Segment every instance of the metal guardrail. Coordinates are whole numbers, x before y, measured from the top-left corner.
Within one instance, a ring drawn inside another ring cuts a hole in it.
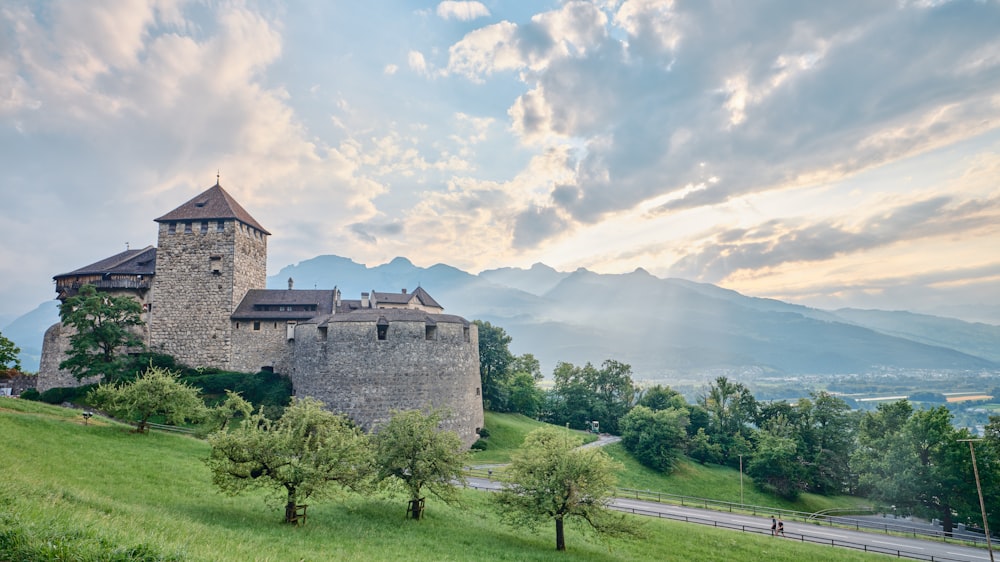
[[[936,556],[922,553],[871,545],[838,539],[817,536],[801,533],[786,531],[782,538],[851,549],[867,552],[884,554],[896,557],[935,562],[961,562],[965,559]],[[612,505],[611,508],[621,512],[700,524],[708,526],[758,534],[771,534],[771,529],[748,525],[722,522],[714,520],[677,514],[673,514]]]
[[[154,429],[171,432],[187,434],[191,434],[195,433],[195,429],[191,428],[182,427],[148,422],[145,423],[149,428]]]

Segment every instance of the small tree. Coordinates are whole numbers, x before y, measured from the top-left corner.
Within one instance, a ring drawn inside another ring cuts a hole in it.
[[[273,490],[283,497],[285,504],[284,522],[295,522],[297,504],[309,498],[329,496],[335,489],[333,483],[346,488],[359,489],[371,472],[371,459],[368,438],[345,417],[324,410],[322,402],[309,398],[294,400],[278,421],[266,418],[261,411],[250,416],[247,421],[229,432],[215,432],[209,438],[211,452],[207,462],[213,476],[213,483],[224,493],[234,495],[256,488]]]
[[[5,337],[0,332],[0,371],[5,371],[9,369],[20,371],[21,367],[19,359],[20,350],[12,341]]]
[[[219,431],[225,430],[230,421],[237,416],[247,418],[252,414],[253,408],[252,404],[243,398],[239,393],[226,389],[226,398],[224,401],[208,411],[207,417],[213,429]]]
[[[619,466],[599,448],[574,448],[563,431],[553,428],[541,428],[528,434],[521,449],[512,455],[512,462],[501,476],[503,488],[495,497],[503,521],[514,526],[524,525],[530,528],[551,520],[555,522],[557,551],[565,551],[564,521],[570,517],[585,520],[592,530],[603,536],[639,536],[639,529],[622,515],[607,509],[614,489],[614,472]]]
[[[103,382],[115,382],[119,378],[124,367],[124,359],[120,353],[123,348],[144,346],[142,339],[133,329],[143,324],[141,317],[142,308],[139,302],[129,297],[116,297],[100,292],[92,285],[84,285],[76,296],[67,299],[60,307],[60,318],[63,324],[75,329],[69,338],[70,346],[67,352],[68,358],[60,363],[60,369],[67,369],[78,379],[101,375]]]
[[[198,394],[198,390],[179,381],[176,374],[168,370],[157,367],[152,367],[134,381],[121,383],[117,385],[101,384],[89,394],[90,401],[98,407],[117,417],[137,422],[136,433],[144,433],[148,431],[148,421],[154,416],[163,416],[168,423],[178,424],[190,420],[199,420],[205,415],[205,406]]]
[[[424,487],[441,500],[451,504],[457,501],[455,482],[464,483],[463,470],[467,457],[460,439],[455,432],[438,429],[444,415],[441,410],[433,410],[426,414],[418,410],[394,412],[389,422],[378,430],[375,440],[375,459],[379,481],[394,479],[402,482],[407,488],[410,502],[410,512],[413,519],[420,519],[423,505],[422,491]]]
[[[687,434],[685,429],[688,424],[687,410],[672,407],[656,411],[644,406],[637,406],[621,419],[621,433],[623,446],[643,464],[656,470],[668,473],[673,470],[679,458],[683,455]]]

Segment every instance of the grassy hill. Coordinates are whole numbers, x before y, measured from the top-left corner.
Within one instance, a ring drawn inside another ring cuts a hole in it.
[[[642,520],[647,536],[646,540],[606,543],[582,534],[579,525],[567,523],[567,553],[556,553],[551,525],[536,533],[502,526],[490,508],[488,493],[464,492],[462,507],[450,508],[430,497],[424,521],[406,521],[403,498],[347,496],[311,503],[308,524],[299,528],[282,524],[280,502],[266,502],[264,495],[232,497],[217,494],[203,460],[209,452],[205,442],[188,437],[154,432],[147,435],[132,434],[127,427],[94,417],[86,426],[78,412],[22,400],[0,398],[0,433],[3,437],[0,486],[0,560],[152,561],[157,560],[231,561],[262,560],[434,561],[461,560],[583,560],[587,561],[765,559],[781,562],[810,559],[855,561],[876,559],[871,555],[666,521]]]

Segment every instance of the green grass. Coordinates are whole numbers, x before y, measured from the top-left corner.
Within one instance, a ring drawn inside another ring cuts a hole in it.
[[[579,523],[567,522],[567,553],[555,553],[552,524],[534,532],[502,526],[491,508],[489,493],[463,492],[463,506],[451,508],[430,497],[424,521],[405,521],[405,499],[348,495],[338,499],[310,502],[308,523],[301,528],[281,524],[282,508],[259,495],[229,497],[217,494],[204,461],[209,446],[195,438],[154,432],[147,435],[130,434],[129,427],[94,418],[87,426],[77,412],[14,399],[0,399],[0,433],[5,439],[0,458],[0,559],[105,561],[146,560],[240,561],[253,560],[439,561],[458,560],[564,561],[768,559],[781,562],[808,559],[847,561],[876,559],[872,555],[674,522],[639,519],[648,537],[644,540],[603,542],[582,533]]]
[[[488,448],[482,451],[474,451],[472,456],[474,464],[484,464],[505,463],[509,462],[511,453],[519,448],[523,442],[525,436],[532,431],[550,425],[519,414],[505,414],[486,411],[484,427],[489,430],[489,436],[486,440]],[[592,434],[577,430],[566,430],[569,438],[577,440],[580,444],[594,441],[598,438]]]

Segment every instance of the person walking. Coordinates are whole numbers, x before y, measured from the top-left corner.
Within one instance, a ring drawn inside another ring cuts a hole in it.
[[[772,536],[776,536],[777,532],[777,521],[775,516],[772,516],[771,528]]]
[[[778,535],[784,537],[784,525],[783,521],[779,518],[778,520],[777,527],[777,531]]]

